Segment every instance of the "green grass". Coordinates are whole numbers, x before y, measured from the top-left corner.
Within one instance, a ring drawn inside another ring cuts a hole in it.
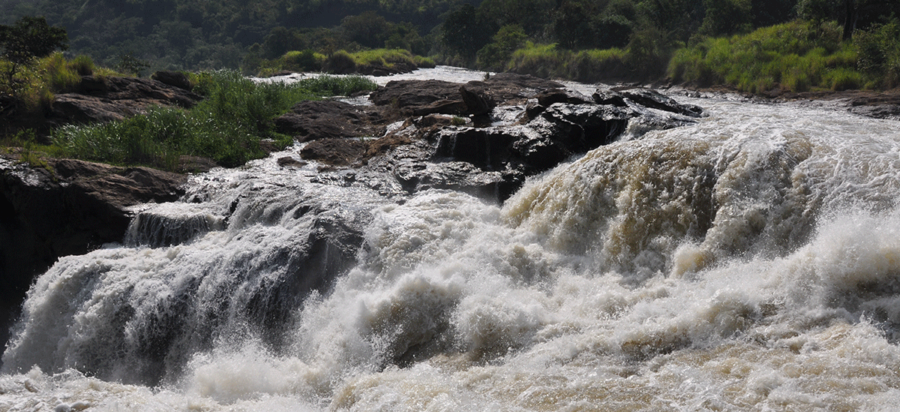
[[[207,157],[224,166],[233,167],[266,155],[260,146],[261,139],[274,139],[277,146],[283,147],[291,143],[291,137],[274,133],[272,120],[298,102],[333,95],[347,95],[360,90],[372,90],[377,87],[374,83],[359,77],[322,77],[289,84],[279,82],[267,83],[255,83],[232,70],[190,75],[196,91],[207,98],[192,109],[168,108],[153,108],[146,113],[122,121],[90,126],[65,126],[54,134],[53,143],[61,148],[65,156],[116,164],[145,165],[170,170],[176,170],[180,156],[186,155]]]
[[[784,91],[799,92],[818,89],[843,90],[859,88],[866,82],[865,78],[857,69],[857,51],[852,43],[841,41],[841,28],[834,22],[817,23],[798,21],[759,29],[746,35],[723,38],[706,38],[694,46],[677,50],[670,61],[667,74],[674,82],[687,82],[702,86],[725,84],[746,92],[761,93],[777,89]]]
[[[329,56],[307,50],[303,51],[290,51],[278,59],[262,62],[259,76],[269,75],[285,70],[301,72],[317,72],[321,71],[330,72],[346,73],[355,71],[356,67],[366,65],[392,68],[398,64],[411,65],[417,67],[435,67],[434,59],[416,55],[405,49],[371,49],[352,53],[342,50],[336,52]]]
[[[614,80],[628,77],[631,71],[627,63],[627,51],[617,48],[601,50],[583,50],[575,52],[567,50],[557,49],[555,44],[545,45],[536,45],[528,41],[525,47],[514,51],[506,69],[515,72],[549,78],[565,78],[583,82],[593,82],[605,80]]]

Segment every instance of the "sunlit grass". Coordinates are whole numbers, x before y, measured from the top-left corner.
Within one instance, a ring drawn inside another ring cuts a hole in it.
[[[357,91],[375,89],[377,85],[361,77],[321,77],[290,84],[278,82],[256,83],[233,71],[219,71],[191,75],[194,91],[207,97],[191,110],[176,108],[153,108],[146,113],[122,121],[90,126],[66,126],[55,133],[53,143],[62,148],[66,156],[109,163],[146,165],[175,171],[180,157],[186,155],[210,158],[220,165],[232,167],[266,155],[259,143],[264,139],[272,139],[277,147],[283,147],[291,143],[291,137],[275,133],[272,120],[298,102],[333,95],[347,95]]]
[[[675,82],[690,82],[702,86],[717,84],[727,84],[746,92],[760,93],[777,89],[784,91],[800,92],[816,89],[843,90],[860,88],[865,82],[864,76],[857,70],[857,53],[853,43],[841,42],[841,28],[834,22],[818,23],[796,21],[759,29],[746,35],[723,38],[706,38],[695,46],[677,50],[671,60],[668,69],[668,76]]]
[[[630,71],[627,65],[627,51],[617,48],[598,50],[589,50],[573,51],[558,49],[555,44],[545,45],[538,45],[528,42],[525,47],[515,50],[506,69],[514,72],[550,78],[565,78],[583,82],[590,82],[619,79],[627,77]]]

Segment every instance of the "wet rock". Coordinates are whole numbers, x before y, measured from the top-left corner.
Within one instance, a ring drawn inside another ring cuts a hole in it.
[[[308,160],[316,160],[329,165],[338,166],[347,166],[359,162],[367,152],[369,145],[367,142],[357,139],[347,138],[326,138],[311,142],[304,147],[300,152],[302,158]]]
[[[602,90],[598,90],[592,95],[592,99],[596,104],[605,105],[610,105],[618,107],[626,107],[628,106],[623,96],[617,92],[609,90],[607,91]]]
[[[132,214],[128,206],[154,201],[159,202],[176,200],[183,192],[182,186],[186,180],[186,176],[144,168],[124,168],[74,160],[47,160],[47,167],[33,167],[0,158],[0,301],[7,305],[6,309],[15,313],[35,275],[44,272],[61,256],[83,254],[106,243],[123,241]],[[0,326],[5,333],[8,328]]]
[[[297,160],[290,156],[286,156],[277,159],[277,164],[282,167],[303,167],[308,163],[301,161]]]
[[[465,86],[460,86],[459,91],[466,108],[466,113],[473,115],[482,115],[489,114],[496,105],[488,96],[486,96],[483,89],[470,86],[468,88]]]
[[[438,101],[445,100],[450,101],[455,100],[462,101],[459,91],[460,84],[436,80],[402,80],[400,81],[391,81],[370,94],[369,98],[371,102],[377,106],[388,106],[400,110],[426,106]]]
[[[534,96],[543,90],[563,87],[558,83],[525,75],[503,73],[496,75],[485,81],[472,81],[461,86],[456,83],[433,80],[414,80],[392,81],[370,95],[370,100],[377,106],[389,107],[401,114],[418,116],[437,113],[458,115],[467,114],[486,114],[499,104],[513,104]]]
[[[394,175],[408,193],[413,193],[430,189],[439,189],[456,190],[476,196],[501,202],[510,196],[524,183],[524,175],[511,171],[484,171],[470,163],[458,161],[448,162],[405,162],[397,165],[394,171]]]
[[[541,113],[541,117],[553,123],[567,122],[581,127],[584,132],[583,139],[579,142],[574,142],[568,145],[568,150],[575,152],[587,151],[612,142],[627,129],[628,119],[634,116],[631,112],[612,106],[603,106],[583,104],[573,105],[556,103],[552,105]]]
[[[468,84],[482,84],[486,92],[493,100],[499,104],[512,104],[521,103],[521,100],[535,97],[540,92],[545,90],[563,88],[564,86],[560,83],[532,76],[513,73],[498,73],[483,82],[471,82]]]
[[[184,73],[175,71],[156,71],[151,77],[151,79],[156,80],[165,84],[187,90],[192,90],[193,86],[188,78]]]
[[[378,136],[384,134],[384,119],[378,110],[370,107],[354,105],[336,100],[325,100],[321,101],[304,101],[294,106],[291,111],[275,119],[276,132],[292,135],[300,142],[328,138]]]
[[[591,98],[585,96],[580,93],[562,88],[557,88],[555,89],[546,90],[536,95],[536,99],[541,106],[547,107],[555,103],[580,104],[591,103]]]
[[[635,103],[646,107],[680,114],[693,117],[701,117],[703,113],[703,109],[695,105],[683,104],[679,103],[673,99],[651,89],[636,88],[619,91],[621,95]]]

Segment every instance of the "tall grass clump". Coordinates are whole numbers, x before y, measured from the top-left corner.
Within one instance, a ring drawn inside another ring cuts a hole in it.
[[[759,29],[751,33],[727,38],[704,38],[692,47],[682,48],[676,51],[669,63],[667,74],[673,81],[693,83],[702,86],[717,84],[728,84],[742,91],[760,93],[779,88],[784,91],[798,92],[818,88],[841,90],[860,87],[863,79],[856,70],[856,48],[851,44],[841,42],[841,28],[834,22],[817,22],[794,21],[789,23]]]
[[[344,95],[363,90],[375,90],[376,84],[356,76],[338,79],[324,77],[288,84],[280,82],[258,83],[245,78],[234,70],[190,75],[195,91],[206,98],[190,110],[175,108],[153,108],[144,114],[120,121],[91,126],[67,126],[57,131],[53,138],[54,144],[62,147],[67,156],[117,164],[141,164],[169,170],[176,169],[179,157],[186,155],[210,158],[222,166],[233,167],[266,155],[259,143],[264,138],[273,139],[281,148],[290,143],[291,137],[275,133],[272,120],[300,101],[338,94]]]

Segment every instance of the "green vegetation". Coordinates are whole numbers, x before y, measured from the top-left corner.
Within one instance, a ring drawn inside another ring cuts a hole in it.
[[[211,158],[220,165],[232,167],[265,155],[260,143],[262,139],[272,139],[276,147],[284,147],[291,142],[291,137],[275,133],[272,122],[273,118],[285,112],[299,101],[333,95],[348,95],[359,90],[372,90],[377,86],[361,77],[321,77],[304,80],[293,84],[253,82],[235,71],[218,71],[191,75],[194,90],[207,98],[190,110],[175,108],[154,108],[143,114],[121,121],[91,126],[66,126],[57,131],[53,138],[54,145],[60,147],[64,156],[117,164],[141,164],[169,170],[177,169],[179,158],[185,155]]]
[[[727,38],[707,38],[695,46],[678,50],[669,64],[668,74],[675,82],[687,81],[703,86],[718,84],[727,84],[747,92],[765,92],[777,87],[785,91],[799,92],[817,88],[840,90],[863,87],[863,76],[856,70],[857,56],[853,44],[841,42],[842,28],[832,21],[820,23],[796,21],[789,23],[763,28],[746,35]]]
[[[65,30],[55,27],[50,27],[43,17],[24,17],[11,26],[0,25],[0,59],[2,59],[2,70],[4,77],[2,85],[7,93],[19,96],[21,80],[16,78],[22,71],[30,67],[34,61],[38,58],[47,56],[57,49],[68,49],[68,39]]]
[[[363,50],[352,53],[342,50],[335,52],[328,56],[313,51],[309,49],[301,51],[291,51],[274,60],[264,60],[259,63],[258,74],[264,76],[270,75],[283,70],[313,72],[325,72],[341,74],[353,73],[365,66],[391,68],[401,65],[405,67],[435,67],[434,60],[425,57],[414,55],[406,49],[383,49],[375,49]]]
[[[68,61],[62,54],[57,52],[45,57],[32,60],[30,64],[17,70],[12,88],[5,84],[0,84],[0,94],[4,93],[15,96],[23,105],[26,112],[34,112],[44,109],[49,109],[54,99],[54,94],[70,91],[80,82],[81,76],[94,74],[104,76],[119,74],[108,69],[96,67],[91,59],[86,56],[79,56]],[[0,68],[11,63],[0,60]]]
[[[45,15],[49,23],[62,26],[70,33],[72,51],[124,72],[139,73],[147,66],[121,65],[125,56],[147,64],[150,70],[189,70],[240,69],[246,74],[266,74],[281,70],[346,72],[383,62],[388,66],[398,64],[387,55],[401,49],[410,56],[428,56],[435,62],[493,71],[509,70],[589,81],[610,80],[660,80],[667,75],[700,83],[721,81],[744,90],[867,87],[892,87],[898,83],[896,30],[900,11],[898,0],[411,0],[262,0],[251,2],[240,0],[130,0],[123,2],[60,0],[0,0],[0,8],[10,11],[0,18],[0,24],[27,15]],[[783,26],[827,28],[828,33],[813,33],[823,45],[801,51],[791,50],[791,44],[753,51],[753,40],[779,38],[775,30]],[[735,69],[707,60],[729,55],[752,67],[737,73]]]

